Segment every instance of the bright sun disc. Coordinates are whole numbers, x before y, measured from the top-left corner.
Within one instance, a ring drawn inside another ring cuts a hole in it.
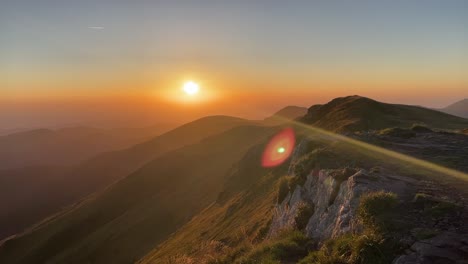
[[[186,81],[183,86],[183,90],[186,94],[190,95],[194,95],[198,93],[199,91],[199,85],[196,83],[192,81]]]

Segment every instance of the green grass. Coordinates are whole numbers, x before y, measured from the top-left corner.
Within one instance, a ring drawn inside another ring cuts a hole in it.
[[[388,264],[393,260],[397,246],[389,240],[377,234],[372,234],[354,235],[348,234],[328,241],[317,251],[310,252],[308,256],[297,263],[302,264]]]
[[[454,203],[447,201],[442,201],[424,210],[424,213],[434,218],[439,218],[448,215],[452,215],[457,213],[461,208],[462,207]]]
[[[255,246],[250,252],[243,257],[237,260],[235,263],[244,264],[269,263],[284,263],[285,261],[292,262],[297,261],[303,257],[306,256],[311,246],[311,241],[303,233],[296,230],[290,230],[281,234],[275,239],[270,240]]]
[[[439,218],[450,215],[453,215],[460,211],[462,207],[455,203],[450,201],[444,200],[425,194],[417,193],[413,199],[413,203],[415,204],[416,208],[420,209],[424,215],[430,217],[435,218]]]
[[[173,256],[186,254],[197,261],[196,263],[231,263],[252,251],[255,246],[263,243],[270,227],[273,211],[273,207],[277,199],[277,187],[281,176],[271,173],[265,175],[246,190],[233,195],[230,199],[222,203],[215,203],[205,209],[183,226],[167,240],[158,247],[149,252],[141,261],[141,263],[158,263]],[[209,241],[219,241],[226,247],[221,251],[216,251],[211,249]],[[228,214],[228,208],[232,208]]]
[[[393,128],[387,128],[379,131],[378,134],[380,135],[396,137],[407,138],[411,138],[417,135],[416,134],[414,131],[413,131],[409,129],[397,128],[399,127],[395,127]]]
[[[393,227],[393,217],[396,212],[396,208],[398,201],[396,194],[382,191],[374,192],[363,194],[360,199],[360,202],[358,210],[358,216],[363,225],[369,227],[377,229],[381,231],[387,231]]]

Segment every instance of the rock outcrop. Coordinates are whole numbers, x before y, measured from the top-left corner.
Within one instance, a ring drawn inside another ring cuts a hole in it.
[[[322,169],[314,168],[307,171],[305,183],[290,186],[290,192],[281,203],[276,205],[274,215],[269,232],[270,237],[274,236],[284,229],[296,227],[296,218],[302,204],[309,204],[314,210],[305,227],[305,233],[316,242],[320,244],[329,239],[335,238],[347,233],[359,233],[363,229],[357,218],[360,197],[363,193],[382,191],[395,193],[402,204],[414,204],[415,194],[420,193],[428,193],[429,189],[432,195],[443,194],[450,195],[448,191],[433,182],[425,181],[384,168],[346,168]],[[421,263],[468,263],[459,261],[468,258],[468,242],[465,229],[454,227],[466,226],[466,212],[466,208],[460,207],[459,213],[451,218],[441,219],[429,218],[425,221],[418,219],[423,212],[408,208],[404,221],[408,221],[408,225],[420,225],[437,231],[432,238],[422,238],[415,234],[402,235],[401,244],[406,249],[403,254],[395,259],[394,263],[398,264]],[[295,175],[293,167],[308,151],[306,146],[311,142],[306,139],[299,144],[292,158],[289,173],[292,177],[300,177],[300,175]],[[440,222],[450,222],[441,226]]]

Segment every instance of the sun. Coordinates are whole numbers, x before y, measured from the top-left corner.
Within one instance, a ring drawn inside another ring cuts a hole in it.
[[[199,91],[199,85],[196,83],[192,81],[188,81],[183,84],[183,90],[187,95],[191,95],[192,96],[198,93]]]

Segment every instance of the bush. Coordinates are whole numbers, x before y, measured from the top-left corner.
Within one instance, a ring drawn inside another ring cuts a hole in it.
[[[355,235],[347,234],[334,239],[329,240],[317,251],[310,252],[307,257],[298,262],[300,264],[378,264],[391,263],[395,256],[398,248],[391,241],[383,239],[380,235],[374,234]]]
[[[276,239],[259,244],[250,252],[242,258],[238,259],[235,263],[249,264],[266,263],[270,264],[271,263],[294,262],[306,256],[311,247],[310,239],[308,238],[302,233],[298,231],[286,231],[278,236]]]
[[[448,215],[452,215],[456,213],[460,210],[461,206],[455,203],[448,201],[442,201],[432,196],[425,194],[421,193],[417,193],[414,198],[413,202],[417,208],[423,210],[424,214],[429,217],[438,218]]]
[[[392,221],[393,216],[395,212],[395,209],[398,203],[397,195],[389,192],[380,191],[376,192],[367,193],[361,196],[360,203],[358,209],[358,216],[362,223],[367,227],[380,229],[387,230],[391,227]]]
[[[411,128],[412,131],[420,133],[428,133],[433,132],[433,131],[424,125],[418,124],[413,124]]]
[[[429,208],[426,208],[424,212],[430,216],[434,218],[439,218],[448,215],[452,215],[457,213],[461,208],[462,207],[454,203],[447,201],[442,201]]]
[[[295,222],[296,226],[299,230],[304,230],[307,225],[309,220],[312,216],[314,213],[314,206],[307,203],[301,203],[298,208],[298,211],[295,218]]]

